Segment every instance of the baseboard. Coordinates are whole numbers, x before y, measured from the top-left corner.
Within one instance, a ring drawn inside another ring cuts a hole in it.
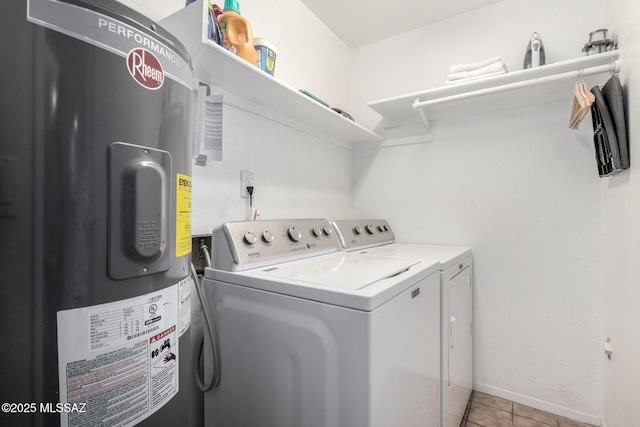
[[[489,385],[478,383],[474,383],[474,390],[512,401],[561,416],[581,422],[588,423],[597,426],[606,427],[605,423],[598,415],[590,414],[568,408],[542,400],[528,396],[523,395]]]

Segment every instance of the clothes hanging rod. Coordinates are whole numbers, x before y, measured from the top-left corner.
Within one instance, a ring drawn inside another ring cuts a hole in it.
[[[536,78],[474,91],[423,101],[416,98],[412,106],[414,110],[420,110],[425,107],[476,97],[509,91],[558,81],[576,79],[583,77],[599,74],[608,73],[618,73],[620,68],[619,60],[616,60],[611,63],[562,73],[553,75]]]

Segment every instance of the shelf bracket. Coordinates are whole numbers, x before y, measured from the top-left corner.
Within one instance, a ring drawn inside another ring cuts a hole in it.
[[[428,119],[423,109],[418,107],[418,111],[425,127],[428,134],[431,134],[431,127]],[[415,98],[414,103],[414,105],[421,103],[419,98]]]

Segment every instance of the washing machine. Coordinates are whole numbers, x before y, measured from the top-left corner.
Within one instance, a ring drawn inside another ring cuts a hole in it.
[[[335,234],[327,219],[291,219],[225,223],[212,232],[212,267],[205,269],[204,287],[207,303],[213,319],[220,371],[220,385],[205,394],[205,425],[261,427],[336,427],[438,426],[439,420],[438,398],[440,378],[439,345],[439,263],[435,260],[340,252]],[[211,374],[213,353],[205,353],[205,373]]]
[[[405,257],[416,259],[438,260],[440,272],[441,336],[441,347],[440,426],[445,427],[458,427],[463,416],[473,388],[473,317],[472,255],[470,248],[396,243],[394,234],[387,220],[351,220],[333,221],[332,225],[338,238],[341,250],[351,253],[384,256]]]

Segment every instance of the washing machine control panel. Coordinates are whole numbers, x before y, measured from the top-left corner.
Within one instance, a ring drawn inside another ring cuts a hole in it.
[[[233,270],[246,269],[333,252],[338,251],[338,241],[331,225],[326,219],[292,219],[288,220],[267,220],[224,223],[219,230],[214,230],[213,238],[219,242],[213,246],[217,251],[228,251],[234,265]]]
[[[339,241],[341,250],[351,251],[395,242],[395,236],[391,228],[386,220],[376,219],[361,219],[357,220],[343,220],[331,222]]]

